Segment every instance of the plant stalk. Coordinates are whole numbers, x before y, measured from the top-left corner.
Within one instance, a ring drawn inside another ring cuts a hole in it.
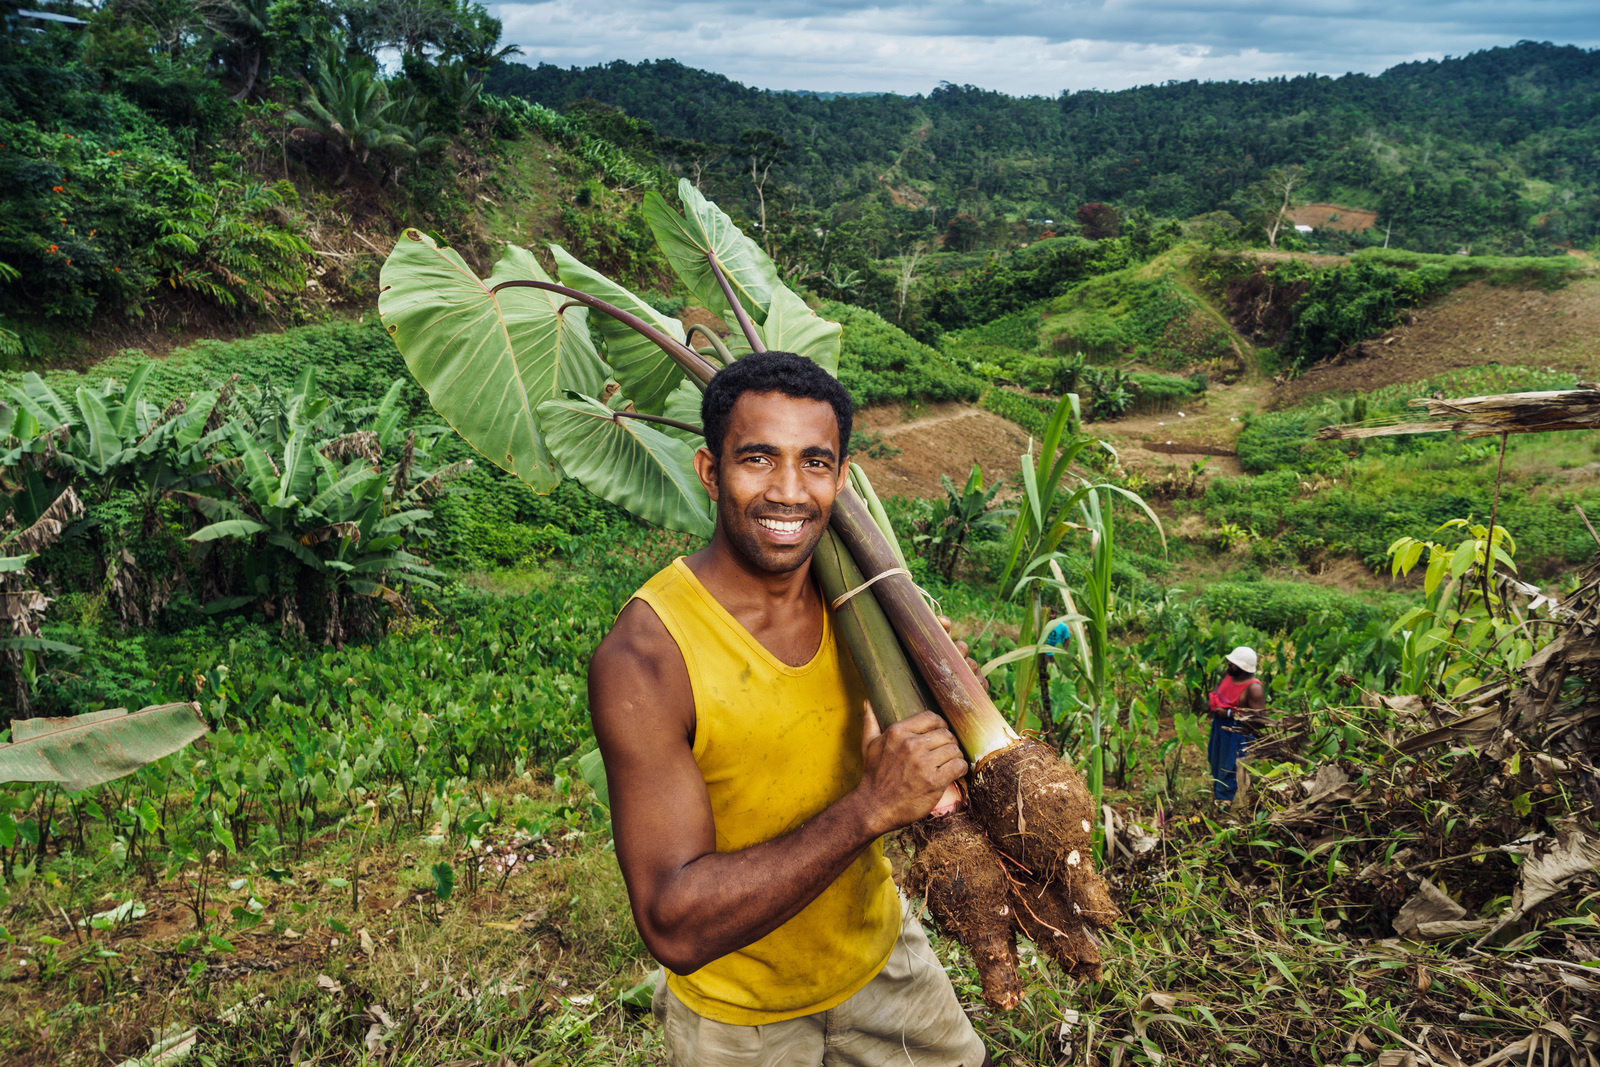
[[[873,711],[882,729],[914,716],[935,703],[924,691],[920,679],[910,666],[886,614],[868,589],[861,591],[833,611],[833,625],[848,648],[867,689]],[[826,532],[812,556],[812,567],[823,595],[830,604],[849,591],[860,587],[866,579],[833,530]]]
[[[753,353],[765,352],[767,349],[747,311],[733,292],[729,283],[717,260],[714,252],[707,251],[707,259],[709,266],[734,314],[735,318]]]
[[[908,575],[900,574],[887,577],[859,596],[874,595],[944,715],[974,763],[1016,742],[1018,737],[995,708],[979,678],[975,675]],[[831,525],[863,574],[870,577],[900,567],[894,552],[871,516],[865,502],[849,487],[835,499]]]
[[[616,306],[575,289],[557,284],[528,279],[518,279],[500,283],[489,290],[492,295],[506,288],[526,287],[554,293],[608,315],[651,340],[679,365],[692,378],[705,386],[717,370],[703,357],[687,345],[677,340],[641,318]]]

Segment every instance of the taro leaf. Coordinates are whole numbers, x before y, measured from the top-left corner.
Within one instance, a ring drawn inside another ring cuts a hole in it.
[[[842,326],[838,323],[821,318],[798,296],[781,284],[774,292],[766,321],[757,326],[767,350],[797,353],[815,361],[832,375],[837,376],[840,355]],[[750,348],[730,311],[723,316],[733,330],[728,340],[730,352],[736,359],[750,353]]]
[[[743,234],[726,214],[704,198],[687,179],[681,179],[677,191],[686,211],[680,216],[658,192],[647,192],[643,204],[643,212],[663,252],[682,281],[701,304],[719,315],[732,310],[708,263],[708,253],[713,253],[737,298],[757,324],[764,321],[773,292],[782,287],[777,270],[761,248]]]
[[[445,860],[435,864],[432,868],[432,873],[434,881],[434,893],[437,900],[441,902],[448,901],[453,891],[455,880],[455,873],[451,864]]]
[[[663,414],[667,417],[695,426],[702,425],[701,408],[702,392],[686,379],[667,397]],[[657,424],[655,428],[668,435],[683,441],[696,450],[704,443],[703,436],[673,427]]]
[[[208,731],[196,703],[177,703],[148,707],[129,715],[122,709],[111,709],[73,717],[24,719],[12,722],[12,743],[0,746],[0,782],[57,782],[70,791],[86,789],[123,776],[180,749]]]
[[[677,363],[648,338],[606,314],[596,313],[592,319],[606,343],[606,359],[622,388],[622,392],[638,411],[650,414],[663,414],[668,395],[687,377]],[[685,329],[677,319],[664,315],[632,293],[583,264],[558,245],[551,245],[550,250],[557,264],[562,284],[602,300],[638,316],[679,341],[685,340]]]
[[[510,247],[487,281],[479,280],[456,252],[413,230],[406,230],[381,271],[380,315],[406,361],[441,416],[481,453],[540,492],[553,490],[561,476],[542,438],[536,408],[566,390],[597,393],[604,385],[605,371],[588,336],[586,309],[581,306],[560,310],[567,300],[556,294],[521,287],[490,294],[492,285],[515,279],[550,281],[530,252]]]
[[[549,401],[539,406],[539,416],[550,449],[563,468],[591,492],[622,507],[647,522],[680,531],[709,537],[713,527],[709,499],[693,468],[694,449],[643,421],[618,416],[598,400],[581,396],[575,399]]]
[[[609,797],[608,780],[601,753],[597,748],[581,755],[577,761],[578,770],[585,783],[592,789],[600,803],[609,808]]]

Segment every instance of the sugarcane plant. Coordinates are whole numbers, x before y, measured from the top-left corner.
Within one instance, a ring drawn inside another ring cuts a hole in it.
[[[697,348],[680,323],[552,244],[558,281],[526,249],[511,247],[487,279],[479,279],[456,252],[415,230],[405,230],[382,270],[379,316],[438,413],[483,455],[541,493],[551,491],[565,475],[651,524],[706,537],[714,530],[713,508],[691,464],[700,442],[700,393],[721,366],[752,351],[792,351],[837,374],[841,326],[818,317],[781,279],[768,256],[686,180],[677,187],[683,213],[652,191],[642,209],[666,259],[694,300],[724,318],[732,332],[726,345],[705,331]],[[821,591],[832,602],[872,578],[875,584],[840,604],[835,622],[864,679],[875,713],[885,727],[932,705],[947,718],[974,767],[965,784],[970,810],[919,824],[914,833],[921,846],[912,879],[943,926],[974,952],[988,1002],[1007,1009],[1021,1001],[1014,936],[1027,935],[1071,973],[1099,978],[1101,961],[1094,929],[1109,926],[1119,915],[1091,860],[1092,805],[1082,777],[1044,746],[1018,737],[998,711],[910,577],[883,510],[859,469],[851,467],[851,483],[835,502],[830,531],[815,555]],[[590,320],[602,342],[591,342]]]

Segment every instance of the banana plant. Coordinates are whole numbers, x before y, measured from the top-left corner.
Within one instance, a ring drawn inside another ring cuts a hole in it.
[[[147,764],[178,751],[209,731],[196,703],[177,703],[147,707],[131,714],[122,707],[68,717],[16,719],[11,724],[9,743],[0,743],[0,782],[56,783],[68,791],[87,789],[132,773]]]
[[[444,481],[469,466],[468,462],[430,473],[417,467],[417,430],[410,431],[400,461],[387,473],[381,465],[386,451],[398,445],[403,381],[396,381],[376,407],[351,407],[317,390],[309,368],[287,394],[266,393],[247,406],[248,415],[228,424],[234,458],[215,467],[230,495],[193,492],[182,494],[208,522],[188,537],[195,544],[238,542],[255,548],[241,559],[244,592],[219,597],[206,604],[207,612],[220,612],[261,601],[281,616],[286,629],[304,629],[300,574],[310,572],[325,599],[323,640],[337,645],[343,643],[349,595],[377,598],[400,605],[399,582],[431,587],[438,572],[405,548],[405,535],[432,515],[423,505],[439,492]],[[442,428],[423,428],[422,457],[427,458],[427,438],[445,432]]]
[[[948,476],[941,474],[941,483],[946,493],[946,499],[935,504],[929,518],[915,521],[916,534],[914,540],[920,547],[919,551],[948,582],[952,579],[963,552],[970,551],[969,542],[991,540],[1007,531],[1003,520],[1013,514],[1012,510],[989,511],[992,501],[1004,484],[999,481],[985,491],[981,467],[975,463],[963,488],[959,490]]]

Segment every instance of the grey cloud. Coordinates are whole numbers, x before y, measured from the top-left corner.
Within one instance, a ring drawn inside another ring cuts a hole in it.
[[[666,56],[761,87],[926,92],[941,79],[1018,92],[1053,94],[1063,88],[1118,88],[1176,78],[1257,78],[1300,73],[1378,72],[1401,61],[1467,53],[1528,38],[1593,47],[1600,43],[1600,8],[1590,0],[1444,0],[1438,3],[1381,3],[1374,0],[1306,0],[1290,7],[1266,0],[1107,0],[1095,3],[1020,1],[864,4],[835,0],[817,2],[725,0],[687,4],[650,0],[557,0],[493,5],[509,39],[521,45],[528,61],[583,65],[616,58],[635,61]]]

